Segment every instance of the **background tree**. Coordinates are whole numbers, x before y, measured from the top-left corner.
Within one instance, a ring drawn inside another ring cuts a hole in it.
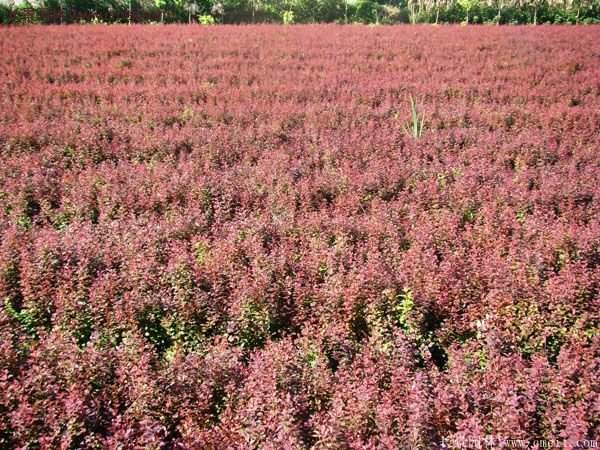
[[[196,16],[211,16],[221,23],[283,23],[293,16],[294,23],[336,22],[341,23],[435,23],[518,23],[600,23],[600,0],[32,0],[32,4],[22,2],[12,8],[9,3],[15,0],[6,0],[0,8],[0,23],[76,23],[82,21],[125,22],[145,22],[158,20],[162,23],[185,22],[196,22]]]
[[[478,6],[479,2],[479,0],[458,0],[458,3],[465,12],[466,14],[466,24],[470,24],[470,14],[473,9]]]
[[[167,8],[169,4],[169,0],[154,0],[154,3],[156,7],[160,10],[160,19],[161,23],[164,23],[164,19],[165,11]]]

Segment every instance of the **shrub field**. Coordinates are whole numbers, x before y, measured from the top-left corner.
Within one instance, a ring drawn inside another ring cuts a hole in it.
[[[591,447],[600,434],[600,337],[600,27],[378,27],[313,25],[305,26],[69,26],[0,28],[0,449],[401,449],[502,448],[508,439],[548,439],[570,449]]]

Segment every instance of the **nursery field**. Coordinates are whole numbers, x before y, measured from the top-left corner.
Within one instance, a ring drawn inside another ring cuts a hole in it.
[[[0,449],[407,449],[543,447],[548,441],[567,449],[598,447],[600,432],[600,27],[308,26],[96,26],[0,28]]]

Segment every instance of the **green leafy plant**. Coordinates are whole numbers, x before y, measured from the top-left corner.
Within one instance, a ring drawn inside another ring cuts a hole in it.
[[[208,249],[207,245],[203,242],[201,241],[197,241],[193,246],[193,251],[194,257],[198,265],[203,265],[206,259],[207,253],[208,253]]]
[[[458,3],[465,12],[466,13],[466,17],[465,24],[469,25],[470,21],[470,14],[472,10],[478,6],[479,2],[478,0],[458,0]]]
[[[410,317],[414,307],[414,301],[412,291],[408,288],[404,288],[401,293],[397,297],[397,303],[394,308],[395,317],[398,323],[403,330],[409,330],[413,328],[410,322]]]
[[[139,312],[137,320],[139,329],[141,333],[149,343],[153,344],[157,352],[161,354],[172,345],[172,340],[168,332],[164,327],[162,323],[163,311],[157,307],[149,307]]]
[[[473,203],[468,206],[463,212],[461,217],[460,224],[461,228],[468,224],[474,224],[476,220],[479,208],[478,204]]]
[[[36,316],[35,311],[28,309],[24,308],[20,310],[16,309],[10,300],[11,299],[5,298],[4,305],[6,313],[20,325],[26,333],[33,337],[37,337],[37,328],[39,324],[39,318]]]
[[[214,17],[211,15],[200,15],[198,18],[198,22],[202,25],[215,25],[216,22]]]
[[[247,301],[242,306],[239,321],[239,345],[245,350],[251,350],[262,347],[266,342],[269,337],[269,332],[271,320],[269,312],[265,305],[255,301]]]
[[[420,138],[424,131],[425,120],[423,115],[419,112],[415,98],[411,94],[409,98],[410,102],[411,114],[411,118],[409,122],[404,125],[404,130],[406,134],[416,139]]]
[[[295,22],[294,13],[295,12],[287,10],[289,11],[284,11],[282,17],[283,24],[287,25],[294,24]]]

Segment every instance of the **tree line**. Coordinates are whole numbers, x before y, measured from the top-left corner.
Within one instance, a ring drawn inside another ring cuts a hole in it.
[[[375,24],[411,23],[524,24],[561,23],[581,24],[600,23],[600,0],[33,0],[10,1],[0,5],[0,23],[12,24],[40,23],[45,24],[68,23],[178,23],[182,22],[208,24],[223,23],[227,24],[246,23],[352,23]]]

